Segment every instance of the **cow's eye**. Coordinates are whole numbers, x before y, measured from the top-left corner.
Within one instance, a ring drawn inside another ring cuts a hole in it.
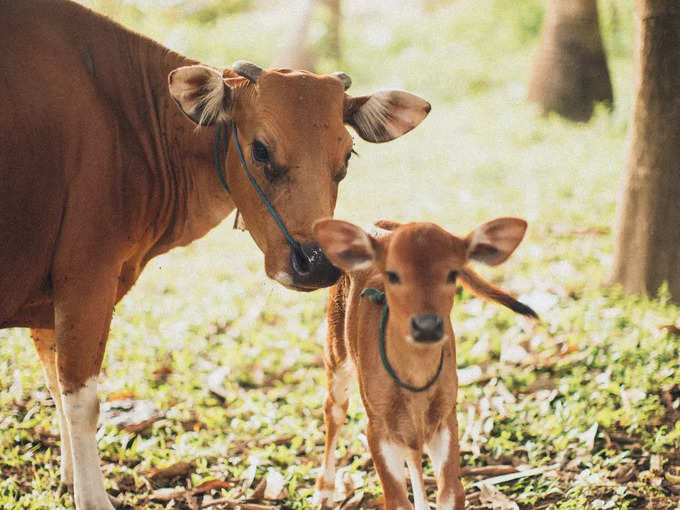
[[[255,140],[252,145],[252,152],[253,158],[257,161],[261,163],[270,163],[270,157],[269,152],[266,146],[262,142]]]
[[[347,173],[347,164],[345,164],[344,166],[334,173],[333,178],[336,182],[339,182],[345,178]]]
[[[398,274],[392,271],[386,271],[386,275],[390,284],[399,284],[400,282],[400,278]]]
[[[454,270],[453,270],[449,272],[447,278],[447,283],[451,284],[455,283],[457,278],[458,272]]]

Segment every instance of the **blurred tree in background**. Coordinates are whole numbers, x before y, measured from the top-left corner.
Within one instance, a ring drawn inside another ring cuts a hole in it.
[[[276,63],[277,66],[315,71],[318,59],[328,59],[337,64],[341,61],[341,22],[342,18],[341,5],[341,0],[306,0],[297,21],[293,24],[289,34],[289,41],[279,56]],[[320,28],[313,38],[311,32],[314,27]]]
[[[680,4],[675,0],[637,0],[638,41],[636,54],[635,101],[631,129],[627,177],[619,205],[614,276],[614,281],[621,283],[626,291],[637,293],[656,293],[664,282],[668,282],[668,289],[674,300],[680,301],[680,163],[680,101],[677,94],[680,89]]]
[[[540,48],[535,60],[529,87],[529,100],[538,103],[544,113],[555,112],[569,119],[577,121],[586,121],[590,119],[595,103],[602,102],[613,106],[613,92],[605,54],[600,33],[597,4],[596,0],[547,0],[547,14],[541,38]]]

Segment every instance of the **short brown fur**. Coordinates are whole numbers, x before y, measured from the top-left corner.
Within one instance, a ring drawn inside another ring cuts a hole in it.
[[[433,456],[439,489],[437,498],[438,508],[463,508],[465,496],[460,477],[456,405],[457,383],[455,338],[450,319],[456,285],[450,278],[451,270],[464,275],[465,284],[478,294],[516,309],[519,302],[499,289],[485,282],[467,267],[467,262],[476,258],[476,245],[484,245],[483,257],[495,246],[503,253],[486,263],[501,263],[521,241],[526,225],[522,220],[507,218],[486,223],[465,239],[453,236],[434,224],[381,222],[375,225],[387,228],[368,235],[356,226],[336,220],[322,220],[315,225],[315,235],[330,260],[346,272],[337,285],[331,288],[329,298],[329,324],[325,360],[328,377],[328,395],[324,407],[327,431],[323,470],[316,483],[321,508],[333,508],[334,449],[347,406],[348,363],[355,366],[362,400],[368,416],[368,440],[374,464],[382,482],[387,510],[411,508],[403,478],[395,477],[395,470],[403,472],[403,461],[410,463],[416,475],[421,476],[420,464],[423,451],[437,447],[437,438],[450,437],[446,451],[429,453]],[[378,342],[382,307],[359,295],[369,287],[385,292],[389,309],[385,338],[387,358],[401,380],[414,386],[423,386],[434,377],[442,351],[444,357],[441,375],[430,388],[422,392],[412,392],[397,385],[383,366],[379,355]],[[438,314],[444,321],[444,337],[434,345],[420,345],[411,339],[408,326],[411,318],[421,313]],[[403,449],[403,460],[395,466],[384,454],[384,443]],[[387,277],[390,273],[398,275],[398,283]],[[529,316],[536,316],[531,309],[522,304]],[[422,508],[423,499],[416,501],[416,509]],[[337,327],[344,314],[344,328]]]

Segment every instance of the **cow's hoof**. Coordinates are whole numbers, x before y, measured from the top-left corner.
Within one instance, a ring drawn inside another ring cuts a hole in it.
[[[117,497],[115,497],[109,494],[108,496],[111,503],[115,509],[120,509],[124,508],[124,504],[121,498]]]
[[[68,492],[73,498],[74,492],[73,484],[67,484],[63,482],[60,482],[57,492],[58,497],[60,497]]]
[[[334,490],[317,490],[315,493],[312,501],[314,506],[317,510],[331,510],[337,507],[334,503]]]

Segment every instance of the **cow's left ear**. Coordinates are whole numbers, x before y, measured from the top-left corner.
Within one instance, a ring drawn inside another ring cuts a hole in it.
[[[168,84],[170,93],[180,108],[191,120],[200,125],[212,125],[218,120],[228,120],[232,97],[231,90],[224,81],[222,72],[203,65],[194,65],[177,68],[168,75]]]
[[[431,109],[431,105],[421,98],[408,92],[400,90],[381,90],[371,95],[355,97],[345,95],[344,112],[344,122],[351,125],[360,136],[367,141],[377,143],[390,141],[408,132],[418,125],[427,115]]]

